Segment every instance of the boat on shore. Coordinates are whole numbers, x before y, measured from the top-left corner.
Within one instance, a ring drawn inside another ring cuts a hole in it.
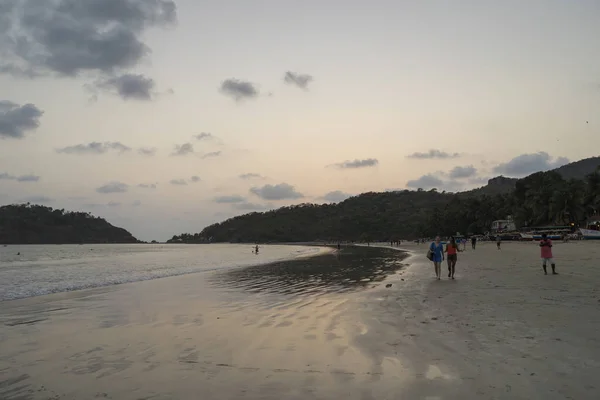
[[[579,230],[581,234],[585,240],[600,240],[600,216],[594,216],[587,220],[586,228],[580,228]]]
[[[548,239],[555,240],[559,240],[564,238],[564,237],[573,233],[573,227],[569,226],[549,226],[543,227],[533,228],[526,232],[521,232],[519,233],[521,240],[526,241],[541,240],[543,234],[546,234]]]

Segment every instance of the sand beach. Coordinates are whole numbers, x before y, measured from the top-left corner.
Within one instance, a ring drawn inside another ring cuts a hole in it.
[[[342,399],[591,399],[599,399],[600,333],[600,242],[555,243],[554,251],[560,276],[543,276],[536,243],[504,243],[501,252],[492,244],[483,243],[459,255],[455,280],[435,280],[433,269],[424,256],[426,245],[408,244],[400,247],[409,254],[373,248],[354,252],[345,248],[340,255],[326,255],[262,266],[240,268],[226,273],[215,272],[187,275],[0,302],[0,400],[95,399]]]

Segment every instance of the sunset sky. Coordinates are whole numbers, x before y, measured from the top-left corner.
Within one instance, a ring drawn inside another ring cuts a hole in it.
[[[484,185],[488,178],[500,175],[518,177],[596,155],[600,130],[600,2],[593,0],[466,1],[248,0],[217,1],[185,0],[0,0],[0,205],[27,201],[70,210],[88,211],[127,229],[142,240],[164,240],[183,232],[198,232],[205,226],[235,215],[298,203],[338,201],[360,192],[423,188],[456,191]]]

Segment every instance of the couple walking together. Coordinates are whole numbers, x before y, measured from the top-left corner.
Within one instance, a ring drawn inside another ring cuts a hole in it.
[[[454,279],[455,269],[457,258],[457,252],[460,251],[454,237],[452,237],[445,247],[445,249],[439,236],[438,235],[430,246],[428,257],[434,264],[436,276],[439,281],[441,278],[441,265],[445,258],[445,253],[447,253],[448,273],[448,278]]]

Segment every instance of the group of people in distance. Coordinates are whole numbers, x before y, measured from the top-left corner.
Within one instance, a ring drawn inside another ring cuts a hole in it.
[[[445,246],[441,243],[441,239],[438,235],[429,247],[428,258],[433,262],[437,280],[441,280],[441,267],[442,263],[446,258],[448,267],[448,278],[453,279],[455,274],[457,259],[457,253],[465,250],[460,250],[459,245],[454,237],[451,237]],[[558,275],[553,257],[552,248],[552,240],[547,237],[547,234],[542,234],[542,238],[539,244],[541,251],[542,265],[544,274],[548,275],[547,268],[547,264],[551,265],[553,275]],[[472,248],[475,249],[477,240],[476,237],[471,237]],[[499,250],[501,241],[499,235],[497,238],[497,247]]]

